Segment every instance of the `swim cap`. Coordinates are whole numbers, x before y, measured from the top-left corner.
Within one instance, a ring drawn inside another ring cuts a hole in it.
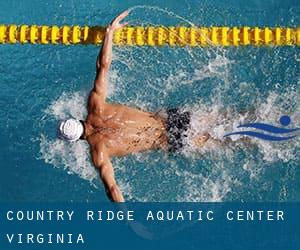
[[[80,138],[84,131],[84,129],[83,125],[79,120],[71,118],[60,122],[59,127],[59,137],[65,140],[73,142],[78,140]]]

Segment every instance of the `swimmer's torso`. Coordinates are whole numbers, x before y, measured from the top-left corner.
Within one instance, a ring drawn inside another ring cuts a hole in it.
[[[105,103],[101,105],[93,100],[94,98],[90,95],[89,105],[88,109],[89,113],[85,122],[91,127],[92,127],[91,132],[87,137],[87,139],[92,148],[99,143],[104,143],[110,156],[121,156],[136,152],[152,149],[164,147],[166,146],[166,138],[165,123],[163,119],[153,114],[122,105]]]

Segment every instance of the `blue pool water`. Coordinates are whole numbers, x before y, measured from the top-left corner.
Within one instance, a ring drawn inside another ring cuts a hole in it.
[[[55,138],[55,128],[57,121],[70,115],[83,119],[86,113],[85,101],[94,79],[95,61],[99,48],[95,46],[80,46],[0,45],[0,122],[1,126],[0,135],[1,144],[0,157],[1,170],[0,181],[0,201],[101,201],[107,199],[97,175],[90,162],[86,143],[80,142],[69,145]],[[267,122],[276,125],[282,114],[291,116],[294,127],[300,127],[300,79],[299,70],[300,52],[299,47],[263,48],[178,48],[116,47],[110,77],[110,91],[109,100],[143,108],[150,111],[160,111],[172,106],[179,106],[191,110],[194,117],[211,117],[210,123],[193,122],[193,131],[210,130],[214,137],[220,138],[226,132],[231,132],[239,123],[253,121]],[[160,152],[148,152],[113,160],[117,180],[127,200],[138,201],[300,201],[300,136],[292,140],[278,144],[253,139],[247,144],[239,143],[226,145],[210,144],[199,151],[189,147],[180,155],[170,155]],[[220,0],[164,1],[103,1],[95,0],[77,1],[69,0],[43,1],[33,0],[27,1],[11,0],[0,2],[0,23],[33,24],[105,25],[117,14],[127,8],[133,8],[128,20],[133,25],[178,25],[279,26],[299,26],[300,1],[250,0],[225,1]]]

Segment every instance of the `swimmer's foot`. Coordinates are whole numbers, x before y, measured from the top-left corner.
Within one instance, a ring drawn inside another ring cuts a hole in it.
[[[200,135],[196,137],[193,141],[194,145],[197,147],[201,147],[212,137],[207,133]]]

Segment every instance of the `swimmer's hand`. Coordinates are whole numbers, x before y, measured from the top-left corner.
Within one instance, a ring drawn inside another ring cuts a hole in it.
[[[128,16],[129,12],[127,9],[126,11],[125,11],[115,18],[107,28],[107,32],[115,32],[115,31],[124,27],[129,24],[127,23],[129,22],[121,23],[120,23],[124,18]]]
[[[125,27],[128,23],[120,23],[129,13],[129,11],[125,11],[113,20],[109,26],[107,27],[105,36],[102,47],[96,61],[96,77],[94,83],[94,87],[92,91],[96,93],[99,98],[97,99],[100,106],[102,106],[106,99],[107,93],[107,78],[109,70],[112,60],[112,48],[113,42],[114,32],[118,29]]]

